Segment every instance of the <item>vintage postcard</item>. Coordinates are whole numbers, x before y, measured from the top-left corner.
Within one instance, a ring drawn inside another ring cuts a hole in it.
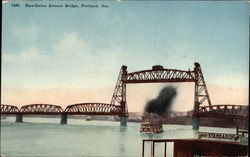
[[[1,74],[1,142],[0,147],[2,157],[53,157],[135,157],[158,156],[192,157],[201,156],[248,156],[249,76],[249,2],[245,0],[227,1],[193,1],[163,0],[2,0],[2,45],[1,54],[2,64]]]

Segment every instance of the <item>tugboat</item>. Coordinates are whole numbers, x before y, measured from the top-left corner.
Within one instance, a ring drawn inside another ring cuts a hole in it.
[[[155,115],[156,114],[151,114],[145,113],[142,118],[143,123],[141,125],[140,132],[146,132],[159,133],[163,132],[162,122],[159,116]]]

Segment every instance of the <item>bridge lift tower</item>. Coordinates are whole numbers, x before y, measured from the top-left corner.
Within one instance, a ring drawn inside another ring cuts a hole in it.
[[[195,82],[194,100],[194,104],[193,125],[193,129],[199,129],[199,123],[200,119],[198,114],[199,108],[204,101],[207,101],[208,105],[211,106],[211,102],[202,72],[201,68],[199,63],[194,63],[194,68],[192,71],[188,70],[188,71],[172,69],[165,69],[161,66],[153,66],[153,68],[149,70],[146,70],[128,73],[127,68],[124,64],[121,68],[118,79],[116,84],[111,102],[111,104],[115,105],[119,105],[121,109],[120,118],[122,127],[127,125],[128,110],[126,100],[126,84],[139,83],[162,83],[185,82]]]

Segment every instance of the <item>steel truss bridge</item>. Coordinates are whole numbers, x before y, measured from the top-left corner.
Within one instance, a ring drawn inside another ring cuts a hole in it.
[[[49,104],[33,104],[22,106],[19,110],[17,106],[1,104],[1,114],[10,115],[16,115],[16,122],[22,122],[22,115],[61,115],[61,124],[67,124],[67,115],[110,115],[117,116],[115,115],[121,116],[121,110],[120,106],[110,104],[100,103],[80,103],[82,104],[78,104],[68,105],[64,110],[61,106]]]
[[[120,107],[115,105],[100,103],[82,103],[80,104],[68,105],[64,111],[61,106],[49,104],[34,104],[22,106],[19,110],[16,106],[8,105],[1,105],[1,114],[28,114],[49,115],[53,115],[65,113],[69,114],[80,115],[119,115],[120,111]]]
[[[228,105],[230,104],[222,105],[212,105],[202,71],[199,63],[194,63],[194,67],[193,70],[188,70],[166,69],[161,66],[157,65],[151,68],[153,69],[127,73],[127,67],[123,65],[121,68],[115,87],[113,95],[110,104],[104,103],[85,103],[69,105],[63,110],[61,106],[49,104],[34,104],[22,106],[19,110],[18,107],[11,105],[7,105],[1,104],[1,114],[11,114],[22,115],[30,115],[34,114],[45,115],[62,115],[61,123],[66,117],[66,124],[67,122],[67,115],[118,115],[121,119],[121,124],[126,125],[126,117],[128,117],[128,111],[126,97],[126,84],[143,83],[165,83],[188,82],[193,82],[195,87],[194,90],[194,105],[193,116],[197,118],[202,117],[224,118],[235,119],[248,119],[248,106],[240,105]],[[22,121],[22,118],[19,118],[19,121]],[[204,105],[206,101],[206,106]]]
[[[22,106],[19,110],[17,106],[1,104],[1,114],[10,115],[20,114],[27,115],[60,115],[64,114],[71,115],[111,115],[115,116],[116,115],[120,116],[121,110],[120,106],[113,105],[109,104],[99,103],[83,103],[79,104],[68,105],[64,111],[61,106],[49,104],[34,104]],[[248,116],[248,106],[242,105],[212,105],[211,107],[209,106],[204,106],[200,107],[199,112],[196,116],[202,117],[221,118],[242,119],[246,119]],[[186,114],[180,115],[177,114],[176,116],[186,116]]]

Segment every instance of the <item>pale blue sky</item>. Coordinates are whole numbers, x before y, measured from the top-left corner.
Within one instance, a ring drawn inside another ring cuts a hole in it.
[[[187,70],[192,69],[194,62],[200,62],[207,83],[225,86],[236,86],[241,88],[248,87],[249,37],[249,26],[248,5],[247,1],[225,1],[217,2],[207,1],[203,2],[191,1],[178,2],[174,1],[124,1],[120,2],[110,1],[72,1],[67,3],[82,4],[106,4],[110,7],[97,9],[83,8],[74,9],[70,8],[11,8],[9,3],[3,4],[2,69],[2,83],[4,87],[27,88],[51,88],[70,87],[75,88],[110,87],[115,85],[121,65],[126,64],[129,72],[148,69],[155,64],[159,64],[165,67]],[[29,4],[42,4],[47,2],[29,2]],[[56,4],[66,4],[62,2],[49,2]],[[22,5],[28,2],[18,2]]]

